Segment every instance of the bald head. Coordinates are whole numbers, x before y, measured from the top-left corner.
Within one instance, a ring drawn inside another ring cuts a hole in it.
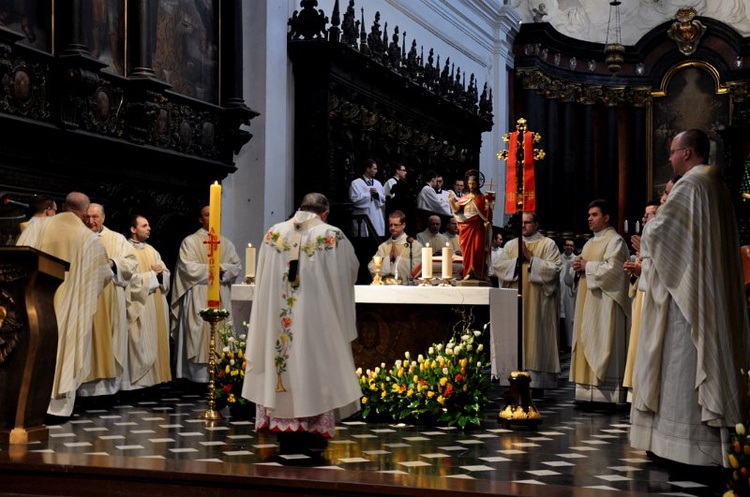
[[[90,200],[88,196],[80,192],[70,192],[66,197],[62,207],[63,212],[71,212],[75,214],[85,223],[88,209],[90,204]]]

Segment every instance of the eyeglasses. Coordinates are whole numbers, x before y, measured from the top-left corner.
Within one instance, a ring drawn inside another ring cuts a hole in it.
[[[670,149],[670,155],[672,155],[676,152],[686,149],[690,147],[683,147],[675,149]]]

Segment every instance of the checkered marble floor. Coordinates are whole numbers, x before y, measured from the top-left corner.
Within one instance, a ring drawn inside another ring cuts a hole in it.
[[[443,426],[419,426],[349,420],[341,422],[322,459],[313,460],[303,454],[279,454],[276,436],[255,433],[253,422],[227,419],[211,426],[196,418],[206,407],[204,398],[177,383],[164,386],[137,397],[81,402],[71,421],[51,428],[49,441],[29,445],[29,452],[67,453],[199,461],[207,463],[288,466],[303,466],[314,472],[320,468],[393,474],[426,475],[441,478],[448,489],[451,479],[482,479],[540,485],[556,485],[609,490],[623,490],[681,496],[705,496],[722,495],[720,485],[671,477],[668,471],[648,458],[644,452],[631,449],[627,442],[628,430],[627,410],[612,412],[583,410],[573,402],[573,386],[561,379],[561,388],[545,391],[544,398],[535,401],[544,421],[534,431],[524,428],[503,429],[495,420],[502,403],[502,388],[495,386],[492,393],[493,403],[486,412],[481,427],[464,431]]]

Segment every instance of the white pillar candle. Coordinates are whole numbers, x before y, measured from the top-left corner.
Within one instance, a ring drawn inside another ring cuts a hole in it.
[[[429,244],[425,244],[427,245],[422,249],[421,260],[422,258],[422,278],[424,279],[433,278],[433,266],[432,261],[433,251]]]
[[[627,233],[628,233],[628,222],[626,219],[624,222],[624,232]]]
[[[453,252],[448,243],[442,250],[442,279],[451,279],[453,275],[453,262],[452,255]]]
[[[256,249],[251,243],[246,247],[245,259],[246,273],[246,277],[255,277],[256,273]]]
[[[635,233],[638,234],[640,233],[640,222],[638,221],[636,221],[635,226]]]

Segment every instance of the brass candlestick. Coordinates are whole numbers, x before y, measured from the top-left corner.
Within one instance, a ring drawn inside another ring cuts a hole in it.
[[[229,316],[229,311],[225,309],[213,308],[200,310],[200,316],[206,321],[210,323],[209,360],[208,366],[209,370],[209,377],[207,401],[208,408],[197,417],[206,421],[217,421],[223,419],[222,413],[215,409],[215,392],[216,340],[217,324]]]
[[[255,285],[255,276],[253,276],[247,275],[245,279],[245,284],[250,285]]]

